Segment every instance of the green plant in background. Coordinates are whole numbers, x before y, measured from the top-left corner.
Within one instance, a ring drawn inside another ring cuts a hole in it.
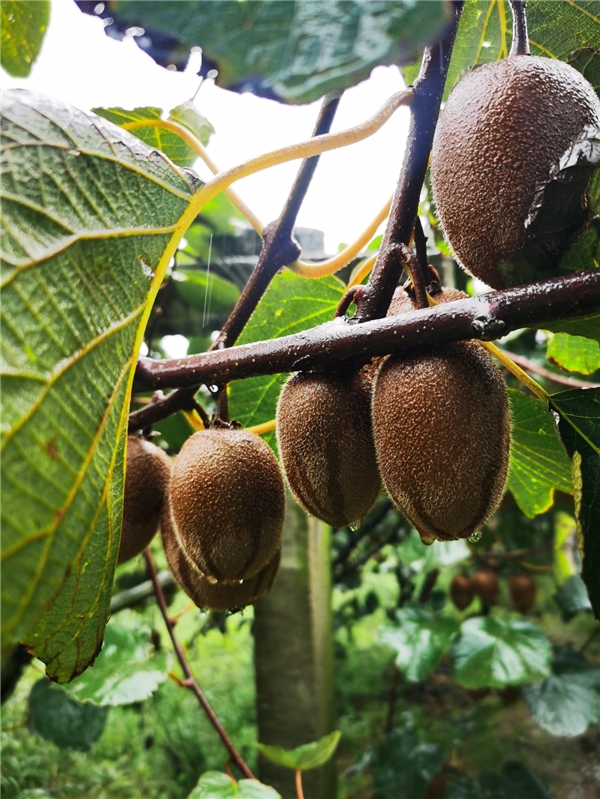
[[[8,92],[2,121],[3,195],[2,687],[13,726],[25,701],[29,730],[67,751],[73,773],[98,752],[121,723],[153,748],[160,725],[161,768],[153,767],[142,743],[126,742],[152,796],[276,798],[280,792],[254,779],[256,755],[247,612],[240,620],[190,614],[168,571],[158,541],[144,554],[147,572],[127,563],[115,574],[122,518],[126,432],[149,434],[172,456],[193,433],[211,425],[252,428],[278,454],[273,419],[286,372],[359,368],[393,352],[402,365],[417,340],[429,359],[467,339],[479,339],[503,367],[512,416],[508,492],[494,515],[499,496],[479,516],[468,541],[441,540],[426,548],[416,532],[382,496],[362,522],[334,534],[332,556],[342,759],[351,757],[339,794],[349,796],[353,779],[378,799],[560,796],[528,755],[479,760],[472,753],[478,737],[488,740],[493,721],[515,705],[528,710],[522,723],[565,739],[583,735],[600,722],[600,676],[593,615],[600,613],[600,479],[600,305],[598,235],[600,113],[593,104],[600,89],[600,3],[590,2],[528,3],[513,2],[513,45],[505,2],[344,4],[322,7],[306,2],[108,3],[96,9],[116,36],[133,26],[145,28],[147,50],[159,63],[183,66],[191,46],[202,45],[205,71],[216,65],[224,88],[246,88],[286,103],[325,98],[313,139],[220,173],[205,151],[213,127],[189,101],[167,113],[157,108],[95,109],[96,117],[27,91]],[[580,222],[560,247],[529,219],[523,226],[552,257],[554,278],[477,298],[474,284],[450,260],[453,235],[443,242],[435,208],[421,194],[441,99],[473,64],[526,57],[530,53],[567,62],[588,80],[593,112],[583,136],[564,145],[571,157],[553,166],[534,201],[556,227],[575,196]],[[304,262],[291,232],[320,153],[371,135],[401,105],[411,105],[412,121],[405,161],[384,238],[374,242],[371,228],[338,256],[320,263]],[[415,87],[392,97],[380,114],[352,131],[328,135],[341,90],[367,76],[375,64],[399,64]],[[2,2],[2,66],[13,75],[27,75],[41,45],[50,7],[47,2]],[[230,189],[236,179],[293,158],[305,159],[278,223],[264,226]],[[47,762],[23,732],[4,732],[7,796],[40,789],[59,796],[61,775],[42,776]],[[175,731],[180,692],[177,683],[195,694],[242,779],[223,773],[216,742],[198,747],[187,729]],[[292,750],[259,744],[261,754],[295,772],[296,796],[303,797],[302,770],[319,767],[334,755],[339,733]],[[362,657],[392,686],[360,720],[352,704]],[[227,688],[213,711],[193,672],[211,669],[219,661]],[[419,690],[450,706],[446,725],[429,721]],[[411,310],[385,318],[404,269]],[[135,796],[135,787],[116,768],[105,774],[113,795]],[[434,378],[417,406],[416,429],[425,430],[433,417],[422,410],[439,389]],[[206,577],[183,555],[173,570],[182,582]],[[440,278],[471,297],[438,305]],[[462,420],[444,476],[463,450],[468,421]],[[476,495],[485,459],[462,491],[464,504]],[[190,358],[169,359],[171,336],[181,336]],[[191,168],[199,156],[216,176],[203,184]],[[432,537],[456,539],[454,512]],[[158,629],[165,620],[179,667]],[[424,486],[431,470],[413,475],[413,493]],[[440,458],[432,436],[425,452],[432,465]],[[102,796],[101,779],[91,780],[88,796]],[[449,447],[449,430],[440,430],[439,447]],[[421,73],[412,62],[425,50]],[[390,489],[411,520],[413,511]],[[167,786],[160,769],[177,775]],[[461,601],[451,586],[462,579]]]

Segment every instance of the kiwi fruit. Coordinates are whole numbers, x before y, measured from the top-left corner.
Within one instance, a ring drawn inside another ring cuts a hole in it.
[[[486,350],[474,340],[427,348],[403,355],[391,355],[384,359],[376,376],[373,392],[373,431],[380,472],[385,487],[392,500],[419,532],[424,543],[470,537],[489,518],[501,501],[507,477],[510,447],[510,416],[506,390],[500,374]],[[464,295],[445,289],[435,299],[439,302],[452,301]]]
[[[509,592],[512,603],[516,610],[522,613],[527,613],[533,606],[535,602],[537,590],[537,585],[534,579],[530,575],[523,573],[512,575],[509,581]]]
[[[169,567],[177,582],[189,597],[202,609],[222,611],[240,609],[254,602],[271,588],[280,563],[281,552],[279,548],[271,561],[260,571],[251,578],[235,584],[216,583],[210,582],[186,556],[180,547],[173,530],[170,507],[165,506],[161,527],[161,534],[163,546]]]
[[[284,484],[278,462],[268,445],[257,435],[246,430],[215,427],[195,433],[184,444],[174,463],[170,488],[169,521],[180,549],[187,560],[210,582],[237,583],[255,576],[273,560],[281,546],[285,501]]]
[[[593,166],[585,159],[590,141],[600,130],[600,102],[593,88],[577,70],[557,59],[517,55],[473,68],[455,85],[439,118],[432,149],[431,178],[434,200],[447,239],[463,269],[497,289],[558,275],[560,259],[589,217],[586,194]]]
[[[449,594],[454,605],[461,611],[468,607],[471,603],[475,595],[475,591],[470,578],[465,575],[459,574],[454,577],[450,583]]]
[[[484,605],[491,606],[498,603],[500,587],[499,581],[495,572],[488,569],[484,569],[475,573],[471,579],[475,593],[480,599]]]
[[[372,367],[368,365],[357,372],[298,372],[289,377],[280,394],[276,417],[277,440],[285,474],[291,490],[302,507],[309,513],[336,528],[359,524],[374,504],[381,489],[381,481],[378,470],[372,431],[371,416]]]
[[[171,470],[171,460],[163,450],[146,440],[135,436],[128,436],[127,441],[126,468],[123,507],[123,517],[118,560],[118,564],[124,563],[139,554],[148,546],[158,529],[164,500],[167,495]]]

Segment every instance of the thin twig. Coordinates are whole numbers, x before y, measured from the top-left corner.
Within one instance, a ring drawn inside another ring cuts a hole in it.
[[[418,209],[421,189],[424,181],[453,45],[464,2],[453,2],[454,17],[444,34],[434,46],[425,49],[420,73],[413,87],[414,99],[411,105],[411,119],[403,163],[388,222],[377,261],[368,284],[360,300],[354,320],[360,322],[380,318],[385,316],[402,271],[402,260],[398,248],[399,244],[409,245]]]
[[[157,601],[171,639],[175,653],[186,678],[183,684],[195,694],[207,717],[221,739],[232,760],[247,778],[254,779],[253,774],[233,744],[200,687],[193,674],[182,646],[175,633],[173,621],[170,617],[156,568],[150,550],[146,549],[143,553],[154,588]]]
[[[510,52],[510,57],[517,56],[530,55],[530,49],[528,35],[526,11],[526,4],[525,0],[509,0],[513,17],[512,34],[512,42]]]
[[[580,380],[552,372],[544,367],[525,357],[509,351],[505,351],[512,361],[525,370],[531,372],[547,379],[557,384],[566,386],[570,388],[582,389],[595,388],[600,388],[600,384],[587,381]]]
[[[295,773],[296,799],[304,799],[304,796],[302,782],[302,771],[298,768]]]

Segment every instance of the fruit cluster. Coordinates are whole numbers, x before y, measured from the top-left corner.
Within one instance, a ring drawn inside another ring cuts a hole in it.
[[[452,601],[457,608],[462,611],[468,607],[477,595],[485,607],[489,607],[498,603],[500,592],[500,582],[496,572],[489,569],[483,569],[476,572],[472,577],[462,574],[456,575],[450,583],[449,594]],[[509,594],[513,606],[519,613],[526,613],[534,606],[537,590],[537,584],[531,576],[525,573],[516,573],[510,577],[508,585]]]

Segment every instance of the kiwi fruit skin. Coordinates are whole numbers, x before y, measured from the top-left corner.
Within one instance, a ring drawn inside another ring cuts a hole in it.
[[[499,580],[495,572],[489,569],[484,569],[475,573],[471,579],[475,593],[486,606],[491,606],[497,604],[499,599],[500,585]]]
[[[271,561],[260,571],[251,578],[235,584],[217,583],[210,582],[184,554],[174,533],[170,508],[166,504],[162,514],[161,535],[163,546],[169,567],[178,584],[197,606],[203,609],[221,611],[241,609],[253,603],[271,588],[280,564],[281,550],[278,549]]]
[[[459,574],[454,577],[450,583],[449,594],[454,605],[461,611],[467,608],[473,600],[475,595],[474,587],[469,577],[465,575]]]
[[[516,574],[512,575],[509,581],[509,592],[512,603],[516,610],[522,613],[527,613],[533,606],[535,602],[537,591],[537,585],[534,579],[530,575],[524,574]]]
[[[428,348],[408,355],[392,355],[384,359],[376,377],[373,394],[373,416],[374,436],[380,471],[385,487],[392,500],[419,532],[424,543],[468,537],[485,522],[497,508],[502,498],[507,477],[510,451],[510,415],[506,390],[500,374],[488,353],[478,342],[468,341]]]
[[[142,552],[149,544],[158,530],[163,505],[168,492],[171,469],[171,460],[164,451],[147,440],[134,436],[128,436],[127,441],[126,467],[123,506],[123,517],[118,560],[118,565],[126,562]]]
[[[566,171],[574,182],[573,216],[566,225],[565,202],[559,203],[560,226],[564,228],[564,240],[535,242],[528,233],[526,223],[532,222],[544,186],[556,188],[563,180],[549,182],[558,174],[561,160],[576,142],[583,140],[600,127],[600,102],[592,87],[578,71],[560,60],[528,56],[513,56],[474,68],[456,84],[440,116],[432,148],[431,177],[434,199],[445,234],[460,264],[471,274],[497,289],[517,285],[552,276],[562,254],[587,218],[585,194],[591,173],[591,167],[578,166]]]
[[[284,385],[279,398],[276,417],[277,440],[286,478],[292,492],[302,507],[309,513],[336,528],[359,523],[373,506],[381,490],[381,484],[373,439],[371,417],[372,367],[368,365],[357,372],[349,373],[298,372],[290,376]]]
[[[237,582],[251,578],[259,572],[273,559],[280,548],[284,519],[285,493],[283,480],[278,462],[268,445],[257,434],[241,429],[211,428],[194,434],[184,444],[174,463],[170,491],[170,516],[174,535],[185,557],[211,582]]]

